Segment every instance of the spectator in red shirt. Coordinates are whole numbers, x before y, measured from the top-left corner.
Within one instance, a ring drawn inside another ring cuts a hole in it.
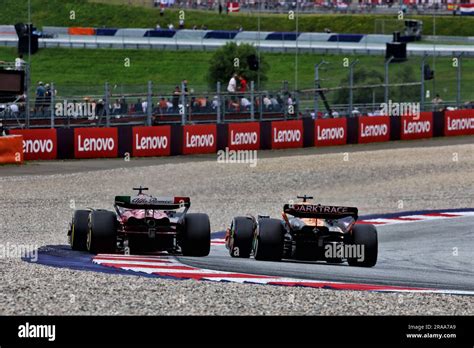
[[[247,90],[247,82],[243,76],[241,74],[239,77],[240,88],[239,89],[240,92],[245,93]]]

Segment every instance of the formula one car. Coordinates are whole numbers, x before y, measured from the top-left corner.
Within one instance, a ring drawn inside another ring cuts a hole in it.
[[[199,213],[186,213],[190,207],[190,197],[154,197],[142,192],[149,189],[141,187],[132,189],[139,191],[137,196],[116,196],[114,206],[115,212],[99,209],[75,210],[68,234],[70,244],[73,250],[86,251],[93,253],[113,253],[117,252],[132,253],[158,251],[166,251],[172,253],[178,253],[188,256],[208,256],[210,249],[210,223],[208,215]]]
[[[243,216],[235,217],[226,233],[225,244],[232,257],[248,258],[252,255],[258,260],[279,261],[285,259],[324,261],[331,263],[340,263],[347,261],[349,265],[354,266],[372,267],[377,263],[378,245],[377,232],[375,226],[367,224],[355,225],[358,215],[358,209],[353,207],[315,205],[308,202],[314,197],[305,196],[298,196],[302,201],[298,203],[285,204],[283,208],[282,220],[271,218],[267,216]]]

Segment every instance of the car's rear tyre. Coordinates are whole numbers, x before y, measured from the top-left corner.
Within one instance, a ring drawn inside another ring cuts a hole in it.
[[[196,256],[200,257],[209,255],[211,242],[210,220],[207,214],[197,213],[190,213],[185,216],[184,225],[184,229],[181,244],[182,252],[184,256]]]
[[[256,237],[254,255],[256,260],[279,261],[282,259],[284,243],[284,233],[281,221],[277,219],[264,218],[259,220],[258,232]]]
[[[114,253],[117,248],[117,220],[116,215],[114,212],[103,210],[95,210],[90,213],[90,221],[87,242],[87,249],[92,253]]]
[[[89,218],[90,210],[75,210],[74,213],[71,228],[70,244],[72,249],[78,251],[87,251],[87,238],[89,227]]]
[[[254,220],[249,217],[235,217],[232,223],[232,227],[231,236],[232,240],[231,245],[229,252],[232,257],[249,258],[252,250],[253,241],[254,237]]]
[[[352,239],[351,244],[356,245],[362,245],[363,259],[362,261],[357,258],[348,258],[348,264],[352,266],[368,267],[372,267],[376,264],[377,260],[378,252],[378,244],[377,231],[374,225],[355,225],[352,230]]]

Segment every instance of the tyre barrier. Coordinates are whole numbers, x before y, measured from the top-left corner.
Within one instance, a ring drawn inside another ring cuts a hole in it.
[[[243,123],[185,125],[131,126],[78,128],[38,129],[23,130],[13,129],[8,133],[23,136],[24,156],[26,160],[122,157],[172,156],[177,155],[215,153],[220,150],[255,150],[329,146],[419,139],[446,136],[474,135],[474,109],[442,112],[422,112],[418,117],[408,116],[399,117],[377,116],[373,117],[365,116],[346,118],[320,119],[315,120],[307,118],[282,121],[242,122]]]

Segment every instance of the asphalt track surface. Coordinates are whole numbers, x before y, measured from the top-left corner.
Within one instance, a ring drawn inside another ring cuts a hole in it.
[[[178,257],[179,261],[191,266],[215,270],[264,275],[289,277],[302,279],[357,283],[424,288],[474,291],[474,216],[439,220],[423,221],[383,226],[378,226],[379,250],[378,263],[372,268],[351,267],[346,264],[328,264],[324,262],[314,262],[290,260],[284,260],[280,262],[258,261],[252,258],[248,259],[231,258],[223,245],[213,246],[210,255],[205,258]]]

